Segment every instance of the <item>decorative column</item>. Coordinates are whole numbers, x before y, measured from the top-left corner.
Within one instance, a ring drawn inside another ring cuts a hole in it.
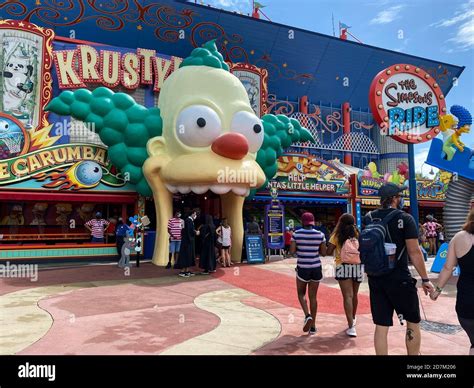
[[[344,164],[348,165],[352,165],[352,154],[348,151],[351,147],[350,139],[348,135],[350,134],[350,126],[351,118],[350,111],[351,113],[350,103],[346,102],[342,104],[343,131],[343,136],[345,136],[344,147],[345,150],[344,155]]]
[[[304,114],[308,114],[308,108],[309,104],[308,101],[308,97],[306,96],[301,96],[299,100],[299,112],[303,113]]]

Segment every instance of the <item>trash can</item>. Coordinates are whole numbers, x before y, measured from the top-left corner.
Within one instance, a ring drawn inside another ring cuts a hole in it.
[[[149,230],[145,232],[144,240],[144,259],[152,259],[154,248],[156,235],[156,231],[150,230]]]

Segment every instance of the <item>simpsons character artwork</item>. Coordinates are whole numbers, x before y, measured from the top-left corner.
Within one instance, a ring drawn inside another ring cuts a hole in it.
[[[245,198],[267,183],[277,172],[277,159],[291,143],[313,141],[312,135],[294,119],[281,115],[266,115],[261,118],[257,117],[252,109],[246,89],[239,79],[229,72],[229,68],[218,51],[214,41],[209,41],[202,47],[194,49],[189,57],[182,62],[179,69],[166,79],[161,90],[157,108],[146,108],[138,104],[127,94],[114,92],[102,86],[92,92],[85,89],[63,92],[47,105],[47,110],[62,115],[69,115],[84,122],[93,124],[101,139],[109,148],[110,161],[126,176],[140,194],[154,197],[158,231],[167,231],[167,220],[172,216],[172,195],[177,192],[203,194],[209,190],[221,196],[223,216],[228,219],[233,231],[232,260],[239,262],[241,258],[243,231],[242,209]],[[168,233],[157,233],[153,261],[157,265],[166,265],[168,258]],[[230,179],[224,172],[246,179]]]

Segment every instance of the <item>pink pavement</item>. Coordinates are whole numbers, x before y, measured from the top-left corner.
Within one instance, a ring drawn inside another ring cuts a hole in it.
[[[358,337],[354,339],[345,336],[346,323],[339,289],[330,278],[324,280],[320,287],[318,299],[319,307],[316,322],[318,333],[315,337],[302,333],[302,313],[296,297],[294,272],[287,263],[255,266],[242,265],[226,269],[221,268],[212,276],[196,276],[190,279],[181,279],[176,276],[178,271],[159,268],[147,263],[138,268],[132,267],[130,276],[125,277],[122,271],[112,265],[95,265],[73,268],[44,269],[40,271],[38,281],[33,283],[25,279],[0,279],[0,296],[23,290],[51,285],[114,280],[122,283],[105,284],[97,283],[90,287],[79,288],[67,293],[47,296],[38,301],[39,307],[47,311],[53,319],[53,324],[43,337],[21,350],[18,354],[158,354],[176,345],[210,332],[223,324],[218,316],[197,307],[195,301],[199,296],[218,291],[237,289],[249,292],[241,303],[269,314],[279,322],[280,332],[273,340],[253,350],[252,354],[299,354],[365,355],[374,354],[373,343],[374,326],[371,319],[368,292],[360,292],[357,329]],[[451,335],[422,330],[422,354],[468,354],[468,339],[463,330]],[[458,325],[454,308],[455,298],[451,295],[443,295],[436,303],[420,293],[423,319]],[[390,329],[389,342],[390,354],[405,354],[404,337],[405,328],[394,319],[394,327]]]

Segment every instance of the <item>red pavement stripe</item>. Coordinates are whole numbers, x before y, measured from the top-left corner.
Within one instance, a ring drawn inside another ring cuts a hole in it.
[[[284,274],[251,266],[239,266],[239,274],[235,275],[233,269],[223,271],[219,271],[213,276],[230,284],[289,307],[300,308],[296,292],[295,278]],[[333,288],[320,283],[318,294],[318,312],[338,314],[344,314],[342,297],[339,288]],[[358,298],[358,314],[366,314],[370,313],[370,301],[367,295],[359,293]]]

